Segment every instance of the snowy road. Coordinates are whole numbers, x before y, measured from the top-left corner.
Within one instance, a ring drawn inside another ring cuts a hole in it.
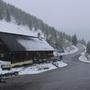
[[[68,55],[64,56],[64,62],[68,63],[68,66],[61,69],[60,67],[60,69],[52,70],[48,72],[46,72],[36,75],[29,75],[19,76],[14,78],[8,79],[7,80],[8,83],[4,84],[0,84],[0,90],[90,90],[90,64],[84,63],[79,61],[78,58],[80,53],[84,51],[84,48],[80,46],[79,47],[79,51],[77,53],[70,55]]]

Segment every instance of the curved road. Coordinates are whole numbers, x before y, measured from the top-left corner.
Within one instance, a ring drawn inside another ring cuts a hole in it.
[[[64,56],[64,62],[68,63],[68,66],[63,68],[59,68],[55,70],[50,71],[42,73],[43,74],[33,75],[26,75],[13,78],[9,79],[7,79],[7,83],[0,84],[0,90],[90,90],[90,64],[84,63],[79,61],[78,58],[80,54],[80,53],[84,51],[84,48],[80,45],[78,45],[79,49],[79,51],[78,52],[71,55],[68,55]]]

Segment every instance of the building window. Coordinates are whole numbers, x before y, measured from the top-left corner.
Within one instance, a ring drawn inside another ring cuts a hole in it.
[[[26,56],[29,56],[29,54],[30,53],[26,52]]]
[[[0,55],[3,59],[4,55],[2,52]]]

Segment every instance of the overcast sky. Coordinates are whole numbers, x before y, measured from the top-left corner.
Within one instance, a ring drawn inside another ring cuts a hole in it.
[[[75,33],[81,37],[82,39],[82,37],[86,39],[89,39],[90,37],[89,35],[90,31],[90,0],[3,0],[8,2],[11,3],[17,7],[26,11],[26,12],[31,14],[41,19],[45,22],[52,26],[53,26],[57,29],[61,31],[65,31],[65,32],[70,34]]]

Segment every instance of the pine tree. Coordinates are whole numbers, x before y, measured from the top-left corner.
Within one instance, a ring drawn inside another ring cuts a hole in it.
[[[4,19],[3,18],[3,9],[0,5],[0,20]]]
[[[0,14],[0,20],[4,19],[3,18],[1,11]]]
[[[87,48],[86,49],[88,54],[90,54],[90,42],[87,43]]]
[[[76,46],[78,41],[77,38],[76,34],[72,36],[72,44]]]
[[[81,44],[86,45],[86,41],[83,39],[78,41],[81,43]]]
[[[6,21],[8,22],[12,21],[11,20],[10,14],[8,8],[6,11]]]

